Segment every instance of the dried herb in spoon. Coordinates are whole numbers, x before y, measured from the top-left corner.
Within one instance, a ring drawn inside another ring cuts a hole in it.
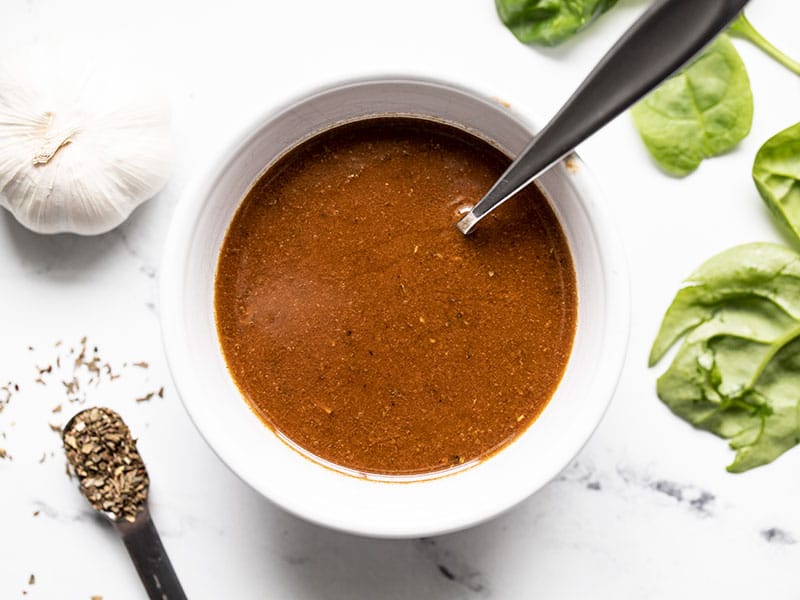
[[[164,548],[147,507],[149,480],[144,464],[129,429],[117,413],[107,408],[97,407],[78,412],[67,424],[63,433],[63,443],[69,463],[77,476],[83,493],[95,509],[110,516],[124,543],[151,600],[186,600],[185,594]]]
[[[106,408],[96,407],[82,411],[74,416],[67,425],[63,434],[63,443],[67,458],[79,480],[81,490],[94,508],[112,514],[115,518],[133,522],[144,507],[148,495],[149,480],[144,464],[129,430],[118,413]]]

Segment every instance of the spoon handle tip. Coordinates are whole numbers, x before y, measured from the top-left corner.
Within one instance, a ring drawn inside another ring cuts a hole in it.
[[[174,570],[147,508],[145,508],[133,523],[122,521],[117,522],[116,526],[122,537],[125,545],[143,584],[151,600],[186,600],[186,596]]]

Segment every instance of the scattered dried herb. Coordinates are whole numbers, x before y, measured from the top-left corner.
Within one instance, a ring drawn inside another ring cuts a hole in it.
[[[83,404],[91,396],[93,388],[111,383],[125,374],[146,382],[148,377],[132,372],[149,369],[150,365],[147,361],[125,362],[119,372],[115,371],[117,367],[100,355],[99,345],[90,344],[88,337],[82,337],[78,344],[66,345],[60,339],[52,345],[44,345],[45,349],[52,348],[49,352],[41,350],[37,352],[33,346],[28,346],[28,351],[33,353],[31,381],[47,389],[34,393],[49,395],[50,416],[41,415],[42,421],[46,422],[58,415],[73,412],[65,409],[71,404]],[[20,393],[19,383],[7,381],[0,388],[0,418],[9,406],[12,398]],[[139,402],[144,402],[156,396],[163,398],[164,388],[160,387],[131,398]],[[61,434],[61,423],[48,422],[51,431]],[[4,448],[0,459],[5,458],[11,461],[11,456]],[[0,440],[6,439],[5,432],[0,430]],[[15,423],[6,421],[2,423],[10,427]],[[38,461],[43,464],[45,455]]]
[[[78,394],[80,390],[80,386],[77,378],[73,377],[72,379],[68,381],[62,380],[62,383],[65,389],[67,395],[70,400],[74,399]]]
[[[11,399],[15,393],[19,392],[19,385],[9,381],[8,383],[0,387],[0,412],[2,412],[5,406],[9,404]]]
[[[147,499],[149,480],[145,467],[129,429],[117,413],[107,408],[95,407],[80,412],[69,422],[63,436],[63,442],[68,460],[79,480],[82,492],[96,510],[108,512],[118,518],[133,522]]]

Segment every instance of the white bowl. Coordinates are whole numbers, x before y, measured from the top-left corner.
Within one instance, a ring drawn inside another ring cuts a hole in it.
[[[444,533],[477,524],[508,509],[540,489],[572,460],[598,425],[613,394],[623,363],[629,331],[629,294],[624,255],[595,184],[581,161],[572,155],[569,168],[559,164],[540,179],[540,186],[551,201],[569,240],[577,272],[579,303],[576,337],[566,372],[553,398],[538,419],[510,445],[478,465],[447,476],[402,483],[354,477],[326,467],[301,455],[278,438],[249,408],[227,370],[217,336],[213,307],[213,286],[219,251],[229,224],[243,197],[269,164],[299,142],[332,125],[372,115],[419,115],[450,122],[493,142],[515,156],[533,136],[533,127],[521,116],[481,93],[445,82],[414,77],[383,77],[349,81],[318,89],[264,115],[220,157],[215,170],[185,192],[175,212],[165,251],[161,279],[161,323],[167,358],[182,401],[203,436],[222,460],[248,484],[281,507],[307,520],[348,532],[379,537],[415,537]]]

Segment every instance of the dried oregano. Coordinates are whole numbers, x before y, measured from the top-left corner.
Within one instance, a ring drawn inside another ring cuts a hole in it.
[[[63,433],[63,442],[68,460],[79,480],[82,491],[95,509],[110,513],[117,518],[133,522],[147,499],[149,480],[144,464],[128,428],[118,414],[108,408],[96,407],[79,412],[68,424]]]

